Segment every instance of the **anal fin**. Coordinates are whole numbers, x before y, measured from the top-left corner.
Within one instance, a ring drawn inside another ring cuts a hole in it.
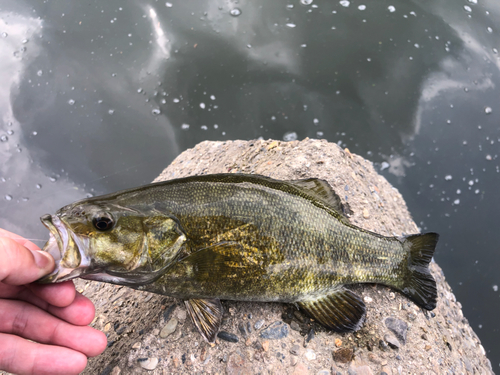
[[[209,343],[213,343],[220,329],[223,313],[223,308],[220,299],[191,299],[184,301],[191,319],[202,335]]]
[[[308,313],[313,318],[325,327],[338,332],[355,331],[360,328],[364,321],[366,310],[364,302],[354,293],[347,289],[341,287],[330,294],[313,299],[298,302],[298,305]]]

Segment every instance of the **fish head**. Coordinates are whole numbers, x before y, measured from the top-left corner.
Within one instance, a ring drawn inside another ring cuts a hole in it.
[[[151,283],[161,276],[180,254],[186,242],[186,236],[175,218],[147,208],[139,207],[130,208],[108,203],[86,201],[81,201],[64,207],[57,211],[55,215],[43,215],[40,220],[50,230],[50,237],[43,249],[54,257],[56,266],[53,272],[39,280],[40,283],[52,283],[65,281],[78,277],[123,285],[136,286]]]

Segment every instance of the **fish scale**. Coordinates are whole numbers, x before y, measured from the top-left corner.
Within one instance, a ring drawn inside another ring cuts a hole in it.
[[[62,208],[54,216],[46,215],[41,219],[51,232],[51,238],[44,249],[61,259],[54,272],[40,281],[56,282],[78,277],[108,282],[183,299],[196,326],[208,341],[214,341],[222,319],[221,299],[249,301],[296,303],[320,323],[333,330],[342,331],[358,329],[364,320],[366,308],[362,300],[343,286],[361,283],[380,283],[396,289],[424,308],[433,309],[436,303],[436,284],[428,268],[438,237],[436,233],[419,234],[399,238],[382,236],[351,224],[344,214],[340,199],[325,180],[314,179],[281,181],[258,175],[230,174],[215,174],[190,177],[158,183],[83,200]],[[61,248],[62,237],[75,239],[86,238],[82,247]],[[64,259],[79,259],[91,260],[81,267],[64,263]]]

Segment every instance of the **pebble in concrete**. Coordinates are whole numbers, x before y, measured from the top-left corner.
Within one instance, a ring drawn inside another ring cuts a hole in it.
[[[140,366],[145,369],[148,370],[152,371],[153,370],[157,367],[159,361],[158,358],[154,357],[150,358],[140,358],[137,360]]]
[[[220,331],[217,335],[217,337],[223,340],[230,342],[237,343],[239,340],[238,336],[235,335],[235,334],[224,331]]]
[[[311,349],[307,349],[305,353],[305,357],[310,361],[315,360],[316,358],[316,353]]]
[[[281,339],[287,337],[289,333],[289,325],[281,321],[276,321],[260,333],[260,337],[262,338],[269,339]]]
[[[406,336],[408,327],[407,323],[399,319],[392,317],[388,317],[390,318],[386,318],[384,322],[387,328],[393,332],[396,336],[399,341],[404,345],[406,344]]]
[[[336,350],[333,352],[333,357],[336,362],[343,363],[347,363],[352,361],[353,357],[353,350],[351,349],[345,348],[341,348]]]
[[[390,334],[386,334],[384,337],[384,339],[387,343],[392,349],[397,349],[401,347],[400,343],[394,335]]]
[[[162,338],[166,338],[167,337],[175,331],[178,324],[178,320],[176,318],[172,318],[162,329],[160,333],[160,337]]]

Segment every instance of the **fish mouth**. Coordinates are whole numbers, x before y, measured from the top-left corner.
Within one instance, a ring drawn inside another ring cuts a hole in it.
[[[75,278],[85,273],[89,269],[90,263],[90,259],[85,252],[88,247],[88,239],[76,235],[69,230],[64,223],[60,220],[58,216],[52,216],[47,214],[40,218],[42,223],[50,232],[50,237],[42,250],[48,253],[54,258],[56,266],[52,272],[38,280],[38,283],[56,283],[61,282]]]

